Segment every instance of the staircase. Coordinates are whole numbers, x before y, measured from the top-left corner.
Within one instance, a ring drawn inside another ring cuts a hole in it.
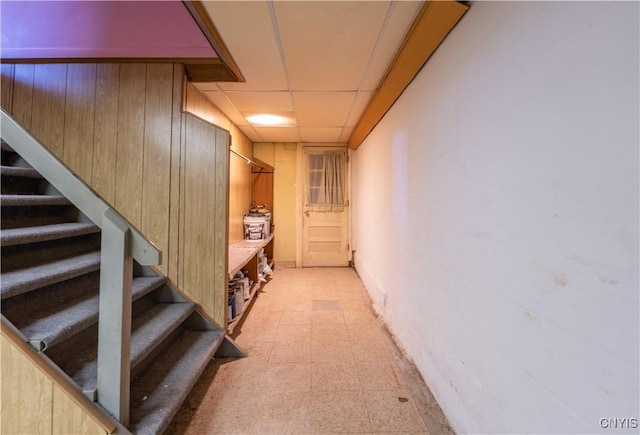
[[[101,253],[101,231],[22,159],[17,153],[2,141],[1,150],[1,267],[0,286],[2,315],[18,329],[35,349],[43,354],[68,375],[77,388],[94,401],[100,399],[97,382],[98,324]],[[134,262],[132,289],[132,310],[130,357],[131,376],[129,432],[144,434],[163,433],[204,369],[225,339],[225,331],[214,326],[196,311],[196,305],[188,301],[168,285],[166,278]]]

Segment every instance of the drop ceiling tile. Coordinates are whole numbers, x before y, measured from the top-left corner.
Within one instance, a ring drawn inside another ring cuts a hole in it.
[[[205,7],[246,79],[247,83],[202,83],[197,85],[219,109],[253,141],[346,142],[395,54],[423,1],[350,1],[332,2],[316,1],[294,2],[268,2],[262,0],[246,2],[226,1],[202,1]],[[291,112],[296,108],[299,128],[263,127],[249,125],[243,115],[249,112]],[[278,34],[281,40],[293,93],[289,90],[277,39]],[[275,32],[273,18],[277,18],[279,29]],[[371,54],[375,45],[377,51]]]
[[[238,128],[253,142],[261,142],[262,140],[261,136],[257,133],[253,127],[249,125],[244,125],[246,126],[239,126]]]
[[[302,142],[321,143],[338,143],[340,134],[343,128],[339,127],[300,127],[300,133]]]
[[[223,90],[284,90],[288,88],[285,74],[274,32],[270,12],[266,1],[203,1],[202,3],[246,80],[246,83],[231,83],[223,82],[219,84]]]
[[[348,141],[355,127],[344,127],[339,137],[338,143],[348,143]]]
[[[205,91],[204,95],[233,122],[236,126],[240,127],[249,124],[244,117],[237,109],[227,98],[223,92]]]
[[[373,93],[371,90],[366,92],[361,92],[356,96],[354,104],[348,116],[344,125],[351,126],[356,126],[361,116],[368,104],[370,100]]]
[[[244,112],[260,112],[264,113],[281,112],[293,112],[293,106],[289,91],[275,92],[252,92],[230,91],[225,91],[226,95],[239,111]]]
[[[261,137],[263,142],[300,142],[300,137],[297,127],[254,127],[254,129]]]
[[[397,1],[392,4],[389,18],[380,39],[375,51],[371,59],[371,63],[362,83],[362,90],[375,90],[389,67],[405,37],[424,1]]]
[[[362,75],[367,65],[390,4],[388,1],[292,2],[281,1],[273,3],[278,23],[281,40],[293,90],[332,90],[353,91],[358,89],[361,82]]]
[[[313,127],[336,127],[345,125],[346,120],[353,103],[356,96],[356,92],[294,92],[295,107],[298,114],[298,121],[300,126]]]

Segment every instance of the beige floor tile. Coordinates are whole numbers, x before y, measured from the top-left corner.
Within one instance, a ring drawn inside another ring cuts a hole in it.
[[[312,311],[284,311],[280,319],[280,325],[296,325],[307,324],[311,325],[312,321]]]
[[[278,311],[282,311],[283,302],[284,298],[274,295],[268,296],[264,295],[255,301],[255,305],[263,305],[265,306],[264,310],[270,312]]]
[[[253,313],[250,311],[246,313],[246,318],[242,319],[241,326],[247,326],[245,328],[257,333],[272,328],[277,329],[278,325],[280,324],[281,314],[280,312],[276,312],[264,313],[260,316],[252,317]]]
[[[285,290],[276,290],[277,287],[272,287],[277,284],[271,283],[268,287],[263,287],[263,290],[258,293],[256,297],[256,302],[264,303],[268,301],[269,302],[274,301],[281,297]]]
[[[349,300],[362,301],[367,302],[367,300],[364,294],[359,290],[345,290],[339,292],[339,298],[343,300]]]
[[[390,361],[382,362],[357,362],[356,366],[360,381],[363,390],[382,390],[393,391],[404,390],[405,387],[398,369],[394,362]]]
[[[288,290],[281,295],[288,300],[294,302],[304,302],[312,300],[312,295],[310,289],[306,287],[302,286],[298,286],[298,287]]]
[[[431,435],[430,431],[424,430],[426,431],[417,431],[405,432],[389,431],[385,431],[375,432],[377,431],[368,432],[360,434],[361,435],[373,435],[371,434],[380,435]],[[439,435],[445,435],[443,434],[436,434]],[[449,434],[452,435],[454,434]]]
[[[312,302],[312,310],[321,312],[322,311],[340,311],[342,308],[339,300],[335,299],[313,299]]]
[[[214,385],[220,378],[230,378],[232,383],[238,380],[246,382],[241,376],[246,373],[254,373],[265,369],[269,363],[269,359],[271,356],[271,349],[274,343],[270,342],[257,346],[250,345],[242,346],[238,344],[247,354],[251,354],[253,358],[215,358],[213,362],[219,364],[218,370],[214,379]]]
[[[394,358],[386,341],[382,339],[371,339],[367,340],[352,341],[352,348],[354,359],[358,362],[369,362],[392,361]]]
[[[339,290],[336,286],[324,286],[320,287],[311,287],[311,294],[314,300],[321,299],[340,299],[341,292]]]
[[[341,288],[345,290],[352,291],[364,291],[365,289],[361,281],[356,277],[346,277],[344,278],[340,278],[336,280],[336,284]]]
[[[248,317],[250,313],[252,319],[261,319],[270,320],[277,319],[280,313],[274,311],[271,306],[273,304],[273,300],[270,300],[266,298],[261,297],[254,300],[246,311],[244,315]]]
[[[345,325],[345,318],[342,311],[339,311],[314,311],[312,315],[312,320],[314,325],[323,324],[338,324]]]
[[[261,406],[262,401],[256,392],[241,394],[239,389],[227,388],[223,390],[210,391],[200,404],[185,433],[190,435],[211,434],[218,434],[223,433],[228,434],[257,433],[260,429],[252,411]]]
[[[312,365],[312,391],[360,391],[360,383],[354,362],[314,362]]]
[[[277,334],[279,326],[277,322],[273,324],[266,324],[259,326],[243,325],[235,329],[233,335],[238,343],[245,344],[255,345],[266,342],[273,342]]]
[[[303,301],[289,300],[285,300],[283,303],[283,311],[291,311],[310,312],[312,311],[311,304],[311,298]]]
[[[259,406],[254,413],[254,417],[256,420],[256,425],[259,429],[253,433],[260,434],[302,434],[310,432],[311,398],[311,392],[297,391],[286,391],[275,395],[269,394],[264,397],[265,406]]]
[[[349,310],[368,310],[369,306],[367,301],[363,299],[347,299],[341,298],[340,301],[341,301],[342,309],[346,311]]]
[[[311,404],[311,433],[318,434],[355,433],[371,431],[371,427],[365,403],[361,392],[355,391],[342,391],[338,392],[313,392]]]
[[[272,298],[268,303],[269,303],[269,307],[270,311],[273,311],[282,312],[284,308],[285,302],[281,299],[276,298]]]
[[[277,311],[265,310],[259,306],[252,306],[248,311],[244,313],[244,324],[249,325],[258,325],[274,323],[278,323],[281,315],[281,311]]]
[[[350,341],[342,340],[336,341],[312,341],[312,362],[349,362],[353,363],[355,361],[352,350],[352,344]]]
[[[313,341],[325,342],[328,341],[347,341],[349,338],[345,324],[313,324]]]
[[[399,396],[397,392],[377,391],[369,391],[364,393],[364,397],[371,423],[373,432],[393,432],[397,431],[402,432],[426,431],[426,427],[422,418],[413,400],[410,396]]]
[[[254,340],[246,342],[241,339],[242,336],[238,336],[235,343],[247,354],[247,358],[228,359],[229,363],[227,364],[234,366],[257,365],[266,365],[270,357],[271,351],[274,345],[274,341],[258,341]],[[216,360],[220,360],[217,357]]]
[[[221,409],[223,410],[215,409],[207,413],[206,417],[199,417],[197,414],[191,421],[184,433],[186,435],[220,434],[253,434],[260,433],[261,429],[258,422],[255,418],[255,411],[250,409],[238,411],[239,404],[235,408]]]
[[[276,342],[272,350],[269,362],[271,363],[284,362],[311,362],[311,342],[288,342]]]
[[[375,322],[375,319],[371,313],[368,309],[364,309],[360,310],[344,310],[343,313],[345,323],[349,324],[370,323]],[[372,327],[375,325],[371,325]]]
[[[258,376],[251,380],[251,382],[256,382],[262,390],[276,396],[284,392],[291,391],[311,391],[312,379],[312,363],[276,363],[272,362],[267,365],[265,369],[259,372]]]
[[[430,427],[434,435],[446,432],[446,421],[434,403],[434,410],[422,410],[424,417],[419,412],[392,353],[392,345],[377,318],[370,309],[369,300],[356,273],[349,268],[311,269],[279,268],[251,306],[234,332],[233,338],[248,355],[245,359],[215,359],[205,373],[206,383],[196,388],[185,402],[170,433],[205,434],[368,434],[427,434]]]
[[[374,340],[385,340],[385,337],[379,326],[376,321],[364,324],[350,323],[346,324],[347,329],[349,338],[353,341]]]
[[[218,358],[214,359],[214,363],[217,367],[215,376],[211,385],[212,389],[219,387],[219,383],[225,383],[224,388],[248,383],[246,377],[242,374],[251,373],[259,373],[267,367],[269,358],[265,355],[260,357],[246,358]]]
[[[277,342],[283,342],[287,341],[294,342],[311,342],[312,338],[312,326],[309,324],[281,324],[276,335],[275,340]]]

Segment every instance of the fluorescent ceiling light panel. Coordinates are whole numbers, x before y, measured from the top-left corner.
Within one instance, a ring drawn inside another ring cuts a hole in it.
[[[245,118],[251,125],[260,126],[296,126],[296,121],[293,113],[276,113],[278,114],[270,113],[246,113],[246,112],[242,114],[246,117]]]

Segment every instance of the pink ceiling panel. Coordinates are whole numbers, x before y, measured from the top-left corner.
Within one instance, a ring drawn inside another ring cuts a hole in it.
[[[6,1],[0,2],[1,28],[0,56],[5,59],[86,58],[207,58],[218,57],[182,2],[177,0],[165,1]]]

